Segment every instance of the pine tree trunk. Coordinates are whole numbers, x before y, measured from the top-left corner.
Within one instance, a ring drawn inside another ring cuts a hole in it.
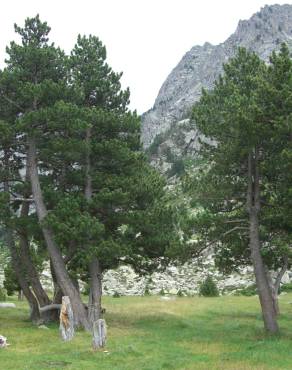
[[[79,293],[72,282],[68,273],[60,250],[55,242],[53,233],[50,227],[45,224],[45,219],[47,215],[47,210],[44,201],[40,185],[37,162],[35,141],[33,138],[29,138],[28,143],[28,157],[27,162],[30,181],[38,218],[50,256],[56,275],[58,283],[66,296],[69,296],[74,314],[75,326],[81,326],[88,330],[89,328],[86,312]]]
[[[268,332],[274,333],[278,332],[278,326],[276,318],[276,314],[273,300],[272,295],[267,279],[263,262],[260,250],[259,231],[258,218],[256,212],[251,212],[250,217],[250,241],[251,257],[253,264],[256,281],[257,288],[261,305],[265,327]]]
[[[24,271],[22,267],[22,263],[19,257],[17,249],[15,243],[13,232],[13,230],[6,226],[6,239],[8,247],[10,251],[12,266],[19,284],[23,293],[27,300],[30,307],[30,318],[33,323],[39,323],[40,319],[39,305],[34,295],[31,291],[25,275]],[[4,191],[9,193],[9,185],[7,181],[4,181]],[[5,158],[5,167],[9,170],[9,163],[7,158]]]
[[[56,304],[61,304],[62,302],[62,298],[64,295],[61,288],[60,287],[57,281],[56,275],[51,260],[50,261],[50,265],[52,280],[53,280],[54,290],[53,303]]]
[[[253,264],[257,288],[263,316],[265,329],[271,333],[277,333],[279,329],[278,327],[272,294],[269,286],[261,253],[261,246],[259,234],[259,219],[258,215],[260,210],[260,183],[259,174],[258,153],[256,149],[254,155],[250,154],[248,162],[248,183],[247,206],[249,217],[249,240],[251,253],[251,257]]]
[[[29,281],[36,297],[41,307],[50,304],[50,300],[47,294],[44,290],[41,284],[38,273],[34,265],[31,260],[29,253],[30,253],[29,249],[28,242],[25,236],[20,236],[19,240],[20,258],[26,273],[27,278]]]
[[[284,256],[283,259],[283,265],[276,277],[274,284],[272,284],[272,295],[274,302],[275,311],[278,316],[280,313],[279,301],[278,299],[280,287],[281,282],[284,275],[288,268],[288,256]]]
[[[90,284],[88,306],[88,318],[91,328],[93,328],[94,322],[100,319],[101,311],[102,282],[102,273],[99,261],[95,256],[93,256],[89,265]],[[92,199],[92,189],[91,166],[90,152],[91,138],[91,130],[89,126],[86,131],[86,136],[85,141],[87,145],[87,149],[85,161],[85,197],[88,202]]]
[[[102,274],[99,262],[97,258],[93,257],[91,262],[89,266],[90,280],[90,286],[88,306],[88,317],[91,328],[94,322],[101,318],[101,307],[102,285]]]
[[[273,282],[270,271],[269,270],[266,265],[265,268],[265,269],[268,282],[272,297],[274,310],[276,316],[278,316],[280,312],[279,309],[278,295],[278,291],[276,288],[275,284],[273,284]]]
[[[48,296],[44,290],[40,281],[39,275],[31,259],[30,252],[29,244],[26,231],[23,227],[19,233],[19,244],[20,258],[23,264],[24,270],[25,268],[26,275],[31,285],[33,291],[39,303],[40,307],[45,306],[50,304],[51,302]],[[27,217],[29,213],[29,202],[23,202],[20,213],[20,217],[23,218]],[[31,194],[25,194],[25,196],[29,196]],[[27,175],[25,180],[28,180]]]
[[[10,251],[12,266],[22,291],[27,300],[30,307],[30,318],[33,323],[39,324],[40,320],[40,315],[38,302],[36,298],[30,289],[23,271],[21,261],[18,255],[13,236],[13,231],[7,227],[6,232],[6,239],[8,247]]]

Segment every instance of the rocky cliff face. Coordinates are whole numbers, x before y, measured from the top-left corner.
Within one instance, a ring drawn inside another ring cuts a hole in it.
[[[196,136],[196,132],[186,134],[185,130],[180,128],[182,120],[188,117],[192,106],[200,97],[202,88],[210,89],[222,71],[222,65],[227,62],[230,57],[234,56],[236,49],[240,46],[256,52],[260,57],[267,61],[272,50],[278,50],[283,41],[292,47],[292,5],[275,5],[266,6],[248,20],[240,21],[236,30],[224,43],[217,45],[206,43],[202,46],[195,46],[188,52],[184,56],[177,66],[172,71],[162,86],[152,109],[142,115],[142,141],[145,148],[149,147],[160,133],[160,140],[155,147],[159,147],[163,142],[167,146],[174,147],[175,151],[180,151],[176,148],[188,145],[190,140]],[[180,145],[172,144],[173,131],[178,136],[182,136]],[[192,141],[196,144],[196,139]]]

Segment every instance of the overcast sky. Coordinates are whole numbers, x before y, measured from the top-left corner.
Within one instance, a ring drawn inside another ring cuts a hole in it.
[[[223,42],[229,35],[235,31],[238,21],[249,18],[262,7],[266,4],[279,4],[292,3],[292,0],[281,1],[269,0],[77,0],[52,0],[48,1],[38,0],[10,0],[3,2],[0,15],[0,59],[2,67],[5,56],[5,47],[11,40],[15,39],[13,26],[15,22],[22,26],[25,17],[32,17],[39,13],[42,20],[46,20],[52,28],[50,39],[69,53],[75,42],[78,34],[93,34],[98,36],[107,47],[108,57],[108,62],[116,72],[124,71],[122,82],[124,87],[129,86],[131,93],[131,107],[141,113],[151,108],[163,82],[185,53],[193,46],[207,41],[216,44]]]

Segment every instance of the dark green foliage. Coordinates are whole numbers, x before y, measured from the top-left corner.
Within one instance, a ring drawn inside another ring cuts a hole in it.
[[[149,287],[146,286],[144,291],[144,295],[146,296],[150,296],[151,295]]]
[[[247,296],[253,296],[257,294],[257,289],[255,284],[253,284],[244,288],[238,289],[236,290],[235,295],[240,296],[238,295]]]
[[[149,156],[156,155],[158,153],[158,149],[161,144],[162,144],[165,139],[165,134],[161,133],[157,135],[156,135],[153,141],[149,147],[148,148],[146,152]]]
[[[22,45],[12,42],[8,48],[7,67],[0,74],[0,145],[7,148],[8,158],[1,158],[0,183],[9,178],[10,184],[15,194],[30,198],[30,184],[20,182],[18,171],[26,170],[27,137],[33,137],[36,144],[40,182],[48,215],[43,222],[51,229],[56,243],[65,257],[70,276],[89,282],[88,263],[94,257],[98,258],[102,270],[118,266],[122,260],[132,264],[139,273],[152,270],[158,265],[158,260],[172,244],[179,242],[174,226],[176,218],[174,207],[170,207],[165,188],[165,181],[147,162],[145,155],[141,152],[140,137],[140,120],[136,113],[128,111],[129,89],[122,90],[120,81],[122,74],[114,72],[106,61],[106,49],[97,36],[78,36],[77,42],[69,56],[49,42],[50,27],[38,17],[26,19],[24,28],[16,26],[15,30],[22,38]],[[36,254],[47,260],[45,245],[34,208],[30,208],[29,217],[17,217],[22,202],[13,202],[13,209],[8,207],[10,195],[0,191],[0,222],[11,226],[14,231],[23,229],[30,240],[34,239]],[[91,182],[91,198],[85,197],[86,181],[89,177]],[[5,173],[1,167],[10,169]]]
[[[200,284],[199,291],[199,295],[207,297],[214,297],[219,296],[219,291],[216,284],[210,275],[206,277],[206,279]]]
[[[262,241],[262,256],[270,269],[278,269],[283,263],[283,257],[289,255],[289,245],[291,245],[291,197],[287,196],[291,188],[291,134],[292,130],[291,119],[292,64],[287,47],[282,45],[280,53],[271,55],[271,63],[268,67],[253,53],[240,48],[236,57],[224,66],[224,73],[216,83],[213,91],[204,91],[201,100],[195,106],[193,112],[194,123],[199,130],[214,142],[203,142],[199,154],[202,165],[184,178],[184,188],[191,197],[191,205],[197,209],[194,221],[197,242],[189,245],[194,255],[205,246],[212,246],[215,250],[215,261],[220,270],[226,273],[234,271],[239,266],[251,264],[248,231],[248,215],[246,209],[246,197],[248,186],[247,163],[248,153],[254,153],[255,147],[260,148],[259,171],[261,178],[261,221],[260,230]]]
[[[5,277],[3,285],[6,290],[8,296],[11,296],[15,294],[15,292],[19,292],[20,291],[20,287],[17,280],[16,276],[13,269],[12,268],[11,264],[8,264],[4,270],[4,275]]]
[[[121,294],[119,292],[115,291],[112,297],[115,298],[120,298],[121,296]]]
[[[177,296],[180,297],[184,297],[185,295],[183,291],[184,290],[179,289],[177,293]]]
[[[282,292],[292,292],[292,283],[286,283],[281,285],[280,290]]]
[[[7,292],[6,289],[5,289],[1,287],[0,288],[0,302],[2,302],[6,301],[7,296]]]
[[[180,177],[181,176],[185,173],[185,169],[184,160],[181,158],[176,158],[173,163],[170,169],[168,170],[167,175],[169,177],[176,176]]]

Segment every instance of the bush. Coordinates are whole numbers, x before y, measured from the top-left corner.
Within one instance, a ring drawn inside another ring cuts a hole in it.
[[[246,287],[238,290],[236,291],[235,295],[249,296],[253,296],[257,294],[257,292],[256,285],[254,284],[251,285]]]
[[[284,283],[286,284],[282,284],[280,288],[280,292],[291,292],[292,290],[292,283]]]
[[[116,291],[115,291],[113,295],[113,298],[120,298],[121,296],[121,294]]]
[[[180,288],[177,293],[177,296],[179,297],[183,297],[186,295],[184,293]]]
[[[201,284],[199,290],[199,295],[207,297],[214,297],[219,296],[219,291],[216,284],[212,278],[211,276],[207,276],[207,277]]]
[[[82,294],[83,294],[88,296],[90,292],[90,285],[87,283],[85,283],[83,288],[82,290]]]
[[[2,302],[6,301],[6,297],[7,297],[6,291],[5,289],[0,287],[0,302]]]
[[[172,167],[168,170],[167,175],[169,177],[171,177],[175,175],[179,177],[183,175],[185,172],[185,167],[184,162],[181,158],[177,158],[172,165]]]
[[[150,296],[151,295],[150,290],[148,286],[145,287],[144,295],[146,296]]]
[[[3,284],[5,289],[6,289],[7,293],[8,296],[12,296],[16,292],[20,291],[21,289],[19,285],[14,271],[11,265],[11,263],[10,263],[5,267],[4,271],[5,279]]]
[[[165,292],[163,288],[162,288],[159,293],[159,295],[164,296],[165,294]]]

